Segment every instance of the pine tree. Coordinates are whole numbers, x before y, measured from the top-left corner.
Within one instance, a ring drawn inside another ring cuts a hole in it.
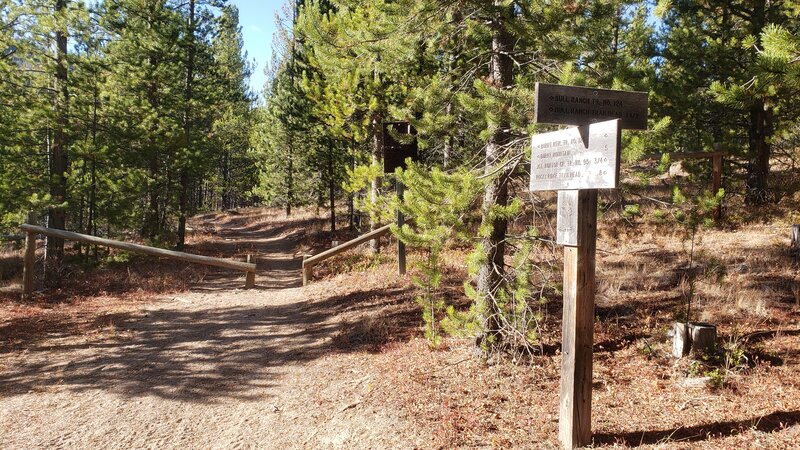
[[[253,189],[257,178],[254,153],[250,151],[249,138],[254,119],[252,109],[254,99],[249,90],[248,82],[252,69],[245,51],[239,21],[239,10],[234,6],[225,6],[219,19],[219,30],[213,42],[212,50],[214,59],[214,111],[217,111],[212,128],[214,146],[219,149],[217,176],[219,187],[220,207],[227,209],[246,205],[250,200],[248,193]]]
[[[746,184],[746,200],[751,203],[761,203],[767,199],[771,142],[784,113],[775,108],[783,99],[780,92],[774,91],[768,85],[751,83],[759,71],[758,49],[762,47],[760,39],[768,24],[795,27],[793,2],[745,1],[725,1],[708,0],[660,2],[659,12],[664,15],[664,64],[660,74],[665,115],[670,115],[677,131],[678,144],[695,150],[711,147],[713,143],[722,144],[725,148],[744,153],[749,160]]]

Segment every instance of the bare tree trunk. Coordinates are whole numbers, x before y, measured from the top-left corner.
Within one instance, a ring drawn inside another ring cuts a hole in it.
[[[92,147],[93,151],[91,161],[91,167],[88,217],[87,224],[87,234],[96,234],[95,216],[96,216],[96,184],[97,133],[97,126],[98,120],[97,111],[99,99],[99,89],[98,84],[97,73],[95,70],[94,77],[93,93],[92,116],[92,127],[91,131],[92,135]],[[95,244],[94,249],[94,254],[97,254],[97,247]]]
[[[373,138],[371,158],[372,165],[380,164],[382,156],[382,118],[379,113],[375,113],[372,120],[373,130]],[[370,197],[372,203],[376,202],[379,194],[379,190],[382,178],[379,176],[372,180],[370,188]],[[370,242],[370,248],[373,253],[380,253],[380,243],[379,239],[372,239]],[[379,225],[375,220],[370,219],[370,231],[377,229]]]
[[[508,200],[508,190],[507,183],[510,170],[506,169],[495,175],[485,187],[482,208],[482,229],[490,225],[492,232],[481,239],[480,246],[485,255],[477,276],[478,309],[481,315],[482,334],[478,338],[479,345],[483,348],[499,344],[499,334],[498,309],[495,300],[496,293],[503,286],[505,242],[508,221],[490,213],[494,207],[506,207]],[[512,46],[512,39],[506,28],[505,17],[497,16],[492,21],[492,53],[490,63],[490,82],[495,89],[508,89],[512,85],[513,63],[508,55]],[[485,162],[484,173],[488,175],[495,172],[503,161],[503,149],[509,142],[508,123],[501,123],[487,143],[485,151]]]
[[[193,98],[193,85],[195,58],[195,0],[189,0],[188,6],[189,10],[188,25],[187,33],[188,41],[186,69],[185,93],[184,98],[185,103],[184,120],[184,131],[187,150],[187,155],[192,149],[192,141],[191,137],[192,121],[192,115],[191,102]],[[189,189],[190,176],[189,175],[189,161],[183,161],[180,176],[179,211],[179,218],[177,234],[177,243],[176,248],[180,251],[184,250],[185,242],[186,223],[187,209],[187,200]]]
[[[351,232],[355,231],[355,216],[354,197],[354,193],[350,192],[348,196],[348,213],[349,229]],[[356,152],[354,139],[351,138],[351,149],[352,153],[350,162],[351,170],[355,170],[356,162],[355,152]]]
[[[288,161],[287,172],[287,188],[286,211],[286,215],[287,217],[291,215],[292,204],[294,200],[293,189],[293,161],[291,147],[289,153],[287,160]]]
[[[452,130],[449,130],[447,135],[445,139],[443,151],[443,168],[447,169],[450,165],[453,140]],[[448,102],[446,108],[446,113],[448,116],[452,114],[452,102]]]
[[[746,200],[748,204],[759,204],[765,202],[767,198],[768,180],[770,165],[771,147],[769,141],[773,133],[773,112],[771,108],[766,106],[763,100],[750,108],[749,145],[749,155],[750,159],[748,168]]]
[[[335,198],[334,154],[334,145],[329,142],[328,165],[328,185],[329,193],[330,215],[331,230],[332,232],[336,231],[336,221]]]
[[[64,18],[63,14],[67,8],[67,0],[55,0],[55,11],[57,19],[57,30],[55,34],[56,48],[55,89],[57,93],[55,97],[55,125],[51,147],[52,158],[50,192],[53,202],[56,206],[50,208],[48,225],[53,228],[65,230],[66,220],[66,213],[65,206],[67,191],[67,173],[68,165],[67,144],[68,115],[69,103],[67,55],[67,35],[66,24],[61,22]],[[47,248],[48,266],[58,265],[63,258],[64,250],[64,243],[63,239],[47,237]]]
[[[746,194],[745,199],[747,204],[763,204],[767,199],[768,180],[770,165],[771,148],[770,141],[774,132],[774,110],[761,99],[751,105],[749,112],[750,122],[748,131],[749,145],[749,162],[746,185]],[[751,24],[750,31],[753,36],[760,36],[765,26],[768,22],[768,2],[764,0],[757,0],[752,2]],[[754,46],[751,55],[753,59],[757,58],[756,46]]]
[[[223,209],[230,209],[232,203],[230,184],[230,152],[226,151],[223,156],[222,167],[223,188],[222,193],[222,199]]]
[[[150,136],[147,149],[150,153],[149,158],[149,173],[150,179],[148,189],[149,204],[145,215],[145,219],[142,234],[149,239],[153,239],[161,233],[161,204],[159,182],[159,174],[161,162],[158,144],[154,142],[154,136],[158,135],[158,123],[152,122],[149,128]],[[158,92],[158,86],[155,77],[152,76],[148,84],[147,93],[148,103],[153,110],[157,111],[160,103]],[[156,58],[151,55],[148,61],[150,74],[155,69],[157,62]]]

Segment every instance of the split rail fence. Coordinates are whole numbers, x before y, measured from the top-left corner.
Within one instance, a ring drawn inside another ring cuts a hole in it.
[[[36,235],[40,234],[46,236],[106,247],[116,248],[128,251],[141,253],[158,257],[163,257],[192,263],[219,267],[246,272],[245,289],[253,288],[255,284],[255,278],[256,264],[248,262],[243,262],[220,258],[192,254],[114,240],[28,224],[24,224],[19,227],[26,233],[24,257],[23,286],[23,296],[28,297],[34,292],[34,279],[36,240]]]
[[[303,273],[303,286],[307,285],[311,281],[313,274],[313,267],[327,259],[342,253],[363,243],[373,239],[377,239],[389,233],[393,224],[389,224],[376,229],[349,241],[343,243],[337,246],[316,255],[304,257],[302,265]],[[412,223],[414,219],[405,219],[403,223]]]

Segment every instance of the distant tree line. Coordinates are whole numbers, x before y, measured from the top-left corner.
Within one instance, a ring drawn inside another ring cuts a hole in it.
[[[249,140],[255,117],[248,83],[251,67],[245,58],[237,8],[219,0],[116,0],[90,3],[72,0],[20,1],[0,0],[0,228],[7,228],[23,220],[26,210],[37,210],[49,226],[97,235],[134,231],[151,240],[182,249],[185,239],[186,217],[202,209],[230,208],[252,203],[257,174]],[[55,240],[48,242],[48,258],[60,259],[64,244]]]
[[[257,107],[247,85],[251,69],[244,56],[237,9],[221,0],[108,0],[91,4],[75,0],[18,1],[0,0],[0,229],[19,223],[28,209],[43,211],[49,226],[99,234],[135,230],[148,239],[181,248],[185,240],[186,218],[197,211],[260,204],[280,206],[289,214],[299,205],[326,207],[335,228],[337,205],[346,200],[350,227],[357,226],[358,211],[368,214],[371,229],[387,219],[398,202],[390,199],[392,176],[381,170],[383,122],[410,121],[418,132],[421,162],[407,178],[430,184],[438,200],[467,206],[465,189],[480,185],[473,208],[479,212],[473,257],[476,319],[485,342],[495,342],[510,283],[505,257],[516,247],[507,234],[508,223],[520,209],[508,187],[517,167],[526,161],[530,135],[549,128],[532,122],[536,81],[650,92],[649,131],[624,133],[623,160],[630,162],[645,154],[723,149],[736,155],[741,181],[732,180],[727,187],[753,205],[776,199],[784,187],[771,182],[774,157],[797,151],[800,109],[794,104],[800,93],[799,2],[791,0],[662,0],[658,1],[490,0],[293,0],[286,4],[275,41],[263,103]],[[416,203],[415,210],[449,215],[442,219],[453,225],[456,206],[426,207]],[[64,243],[52,241],[47,251],[59,260]]]

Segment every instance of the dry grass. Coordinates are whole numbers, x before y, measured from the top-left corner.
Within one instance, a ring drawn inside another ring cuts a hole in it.
[[[629,221],[610,209],[601,221],[598,244],[598,289],[595,330],[595,386],[593,416],[594,445],[652,448],[795,448],[800,438],[800,292],[796,265],[788,251],[788,229],[781,220],[741,224],[735,228],[703,229],[696,238],[692,268],[688,266],[690,244],[674,225]],[[386,348],[376,363],[393,379],[390,399],[417,419],[420,429],[432,430],[431,447],[557,448],[560,323],[560,300],[551,298],[542,332],[545,353],[523,364],[500,363],[485,366],[474,358],[470,341],[449,340],[439,351],[431,351],[419,334],[407,343]],[[676,362],[670,357],[671,343],[666,333],[686,305],[689,275],[694,276],[693,318],[717,324],[720,341],[741,349],[746,362],[742,367],[731,366],[725,354],[696,368],[687,359]],[[445,254],[446,289],[450,303],[466,305],[460,285],[466,273],[464,262],[467,249],[451,249]],[[393,257],[361,266],[342,260],[328,269],[341,274],[335,276],[356,283],[363,273],[341,271],[383,271],[394,266]],[[684,387],[686,378],[710,374],[718,369],[723,385],[719,389],[702,382],[695,388]],[[524,230],[526,221],[547,230],[547,217],[529,217],[512,226],[512,233]],[[539,265],[558,264],[561,251],[545,252],[538,254]],[[345,257],[366,260],[367,254]]]

